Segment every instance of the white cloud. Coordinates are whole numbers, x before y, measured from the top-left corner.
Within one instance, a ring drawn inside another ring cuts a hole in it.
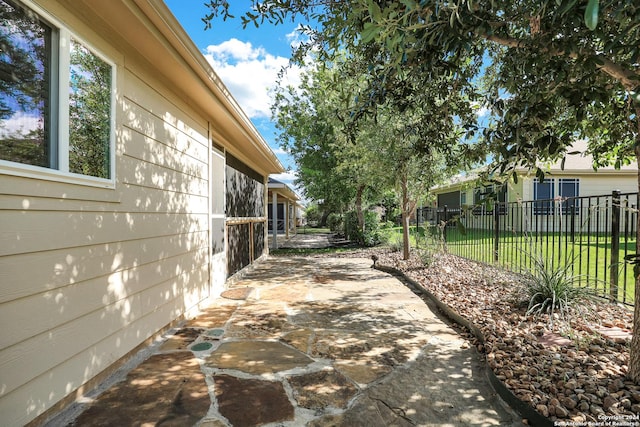
[[[278,75],[286,66],[286,73],[282,83],[287,86],[299,87],[301,80],[302,69],[296,66],[289,67],[289,58],[270,54],[264,47],[255,46],[251,43],[232,38],[217,45],[210,45],[205,50],[204,55],[213,68],[245,112],[252,121],[259,124],[263,131],[272,129],[267,123],[271,116],[272,95],[278,80]],[[272,175],[273,178],[288,185],[298,194],[302,195],[302,189],[293,184],[297,177],[296,171],[289,171],[281,174]],[[285,150],[278,148],[271,148],[287,168],[293,166],[293,161]],[[296,29],[286,37],[291,46],[298,46],[305,36]]]
[[[6,137],[10,135],[16,136],[17,134],[21,135],[25,135],[32,131],[33,131],[42,127],[42,117],[34,114],[31,114],[20,111],[16,111],[12,116],[4,120],[0,121],[0,137]]]
[[[476,115],[481,118],[489,115],[491,111],[487,106],[482,106],[476,111]]]
[[[208,46],[204,55],[246,113],[251,118],[270,117],[271,96],[270,90],[274,88],[278,78],[278,74],[289,62],[288,58],[280,56],[274,56],[261,47],[255,47],[249,42],[244,42],[233,38],[220,44]],[[297,86],[300,80],[300,70],[296,67],[288,68],[287,77],[285,83]]]
[[[271,175],[271,177],[278,181],[288,184],[293,183],[294,180],[297,179],[297,172],[295,171],[288,171],[283,173]]]
[[[475,113],[478,118],[483,118],[491,114],[491,110],[487,104],[482,104],[479,102],[472,102],[471,105],[474,110],[475,108]]]
[[[309,41],[309,35],[305,29],[302,25],[298,25],[293,31],[285,35],[286,39],[290,44],[293,48],[297,48],[304,42]]]

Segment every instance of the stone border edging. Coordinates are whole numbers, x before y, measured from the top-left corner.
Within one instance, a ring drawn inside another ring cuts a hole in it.
[[[400,277],[406,284],[410,285],[411,290],[415,293],[424,295],[448,318],[452,321],[466,328],[479,340],[481,344],[485,344],[485,339],[480,329],[467,319],[459,314],[447,305],[441,301],[431,292],[412,279],[408,277],[401,271],[393,267],[378,264],[374,263],[373,268]],[[528,420],[530,425],[551,427],[555,425],[552,420],[539,413],[526,403],[521,400],[497,377],[484,358],[485,364],[485,369],[488,375],[490,382],[494,389],[507,404],[524,418]]]

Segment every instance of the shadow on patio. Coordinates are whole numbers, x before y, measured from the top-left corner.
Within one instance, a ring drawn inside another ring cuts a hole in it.
[[[258,426],[271,423],[286,426],[463,426],[522,425],[521,420],[502,403],[491,387],[479,357],[455,331],[438,319],[422,300],[391,275],[372,269],[370,259],[272,257],[258,264],[232,285],[231,290],[243,290],[241,299],[222,299],[151,350],[149,358],[131,371],[128,376],[85,405],[88,409],[70,421],[69,425],[102,425],[113,422],[124,425]]]

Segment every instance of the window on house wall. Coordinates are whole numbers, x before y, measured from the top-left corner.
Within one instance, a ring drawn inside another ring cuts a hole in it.
[[[460,195],[460,206],[462,206],[466,205],[466,195],[467,195],[465,190],[461,190]]]
[[[67,176],[81,176],[109,180],[113,179],[113,104],[114,66],[86,44],[52,19],[17,2],[6,0],[0,0],[0,130],[0,160],[3,170],[39,172],[46,168]]]
[[[558,180],[558,189],[559,195],[564,199],[562,202],[562,214],[570,214],[572,211],[572,207],[575,210],[578,206],[579,200],[576,198],[579,197],[579,179],[575,178],[562,178]]]
[[[534,214],[539,215],[548,215],[553,213],[553,198],[555,197],[554,190],[554,179],[546,179],[542,181],[536,178],[534,182]]]

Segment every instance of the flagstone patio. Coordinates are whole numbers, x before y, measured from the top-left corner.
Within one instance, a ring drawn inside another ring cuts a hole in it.
[[[57,418],[53,423],[72,426],[123,425],[152,426],[253,426],[270,425],[293,426],[461,426],[522,425],[521,420],[498,397],[489,383],[479,356],[455,331],[440,320],[426,304],[393,276],[371,268],[371,259],[271,257],[255,266],[231,287],[227,296],[166,336],[165,341],[152,350],[150,356],[102,394],[91,396],[72,419]]]

